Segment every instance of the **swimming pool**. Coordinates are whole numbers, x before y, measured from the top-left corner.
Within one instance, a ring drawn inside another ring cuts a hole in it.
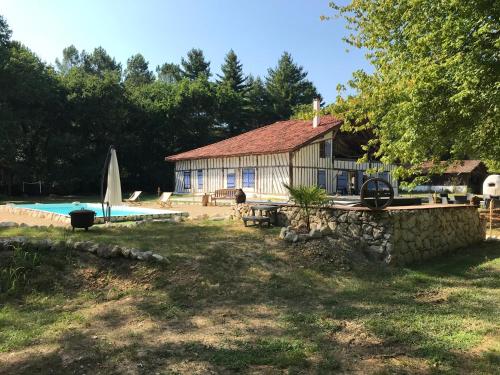
[[[41,217],[45,217],[53,219],[69,220],[70,212],[76,210],[92,210],[96,212],[96,223],[103,222],[102,204],[94,203],[86,203],[74,202],[72,203],[61,203],[41,204],[43,203],[9,205],[12,210],[22,213],[28,213],[32,216]],[[187,216],[187,213],[178,211],[158,209],[148,208],[139,206],[135,207],[125,206],[112,206],[111,213],[112,221],[139,220],[153,218],[166,218],[176,216]]]

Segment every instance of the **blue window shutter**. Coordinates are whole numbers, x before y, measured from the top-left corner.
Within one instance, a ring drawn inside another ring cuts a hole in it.
[[[191,171],[184,171],[183,175],[183,179],[184,189],[191,189]]]
[[[323,188],[321,189],[326,189],[326,171],[324,170],[318,170],[317,173],[317,183],[318,187]]]
[[[255,168],[244,168],[242,171],[242,186],[245,188],[254,188],[255,186]]]
[[[235,188],[235,173],[233,172],[229,173],[228,171],[227,176],[227,188]]]
[[[343,194],[347,194],[348,190],[347,189],[348,185],[347,176],[347,172],[345,171],[340,171],[337,176],[337,193]]]
[[[197,176],[198,190],[203,190],[203,170],[198,170],[197,172]]]

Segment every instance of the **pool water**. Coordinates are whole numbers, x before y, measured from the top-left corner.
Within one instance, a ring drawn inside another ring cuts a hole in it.
[[[88,210],[92,210],[96,212],[96,217],[103,217],[101,204],[93,203],[82,203],[76,202],[74,203],[41,204],[40,203],[32,204],[16,204],[15,207],[31,210],[41,211],[63,215],[68,217],[71,211],[84,209]],[[111,217],[126,216],[156,215],[175,213],[174,211],[137,207],[121,206],[116,206],[111,209]]]

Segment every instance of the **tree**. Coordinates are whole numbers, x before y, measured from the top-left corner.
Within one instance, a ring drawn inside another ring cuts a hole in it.
[[[125,139],[133,136],[127,129],[129,118],[128,104],[124,88],[115,70],[105,70],[97,74],[89,73],[84,68],[70,70],[68,74],[61,77],[61,81],[67,93],[67,102],[65,110],[71,121],[71,127],[67,127],[62,137],[62,142],[66,147],[63,152],[64,156],[54,178],[59,181],[64,181],[64,188],[70,190],[76,190],[87,193],[96,191],[99,184],[99,172],[102,167],[103,158],[106,154],[109,145],[114,144],[120,151]],[[127,158],[123,152],[124,158],[120,159],[121,164]],[[122,175],[127,178],[127,172],[122,170]]]
[[[295,106],[302,104],[312,103],[313,99],[320,96],[312,82],[306,79],[307,73],[302,66],[298,66],[293,60],[291,56],[288,52],[284,52],[278,62],[277,67],[268,69],[268,75],[266,79],[266,87],[273,103],[273,107],[277,119],[288,119],[291,115]]]
[[[181,61],[183,76],[187,78],[192,80],[196,79],[200,77],[205,77],[206,80],[211,76],[210,69],[210,62],[206,61],[202,49],[191,49],[187,54],[187,59],[182,58]]]
[[[158,78],[158,80],[168,83],[176,83],[182,79],[182,71],[179,65],[174,63],[164,63],[161,67],[157,66],[156,70]]]
[[[310,230],[310,208],[313,206],[318,206],[323,204],[327,199],[327,191],[316,186],[299,186],[295,187],[284,184],[285,188],[289,191],[290,196],[293,201],[300,206],[304,213],[306,220],[306,225],[308,230]]]
[[[218,105],[218,119],[219,125],[225,129],[227,136],[233,136],[242,133],[247,129],[248,111],[246,99],[243,94],[232,89],[229,84],[219,84],[216,88],[217,101]]]
[[[83,62],[83,66],[85,71],[92,74],[103,75],[105,71],[117,73],[121,75],[121,64],[116,62],[116,60],[109,55],[104,48],[100,47],[96,47],[91,54],[89,54],[82,50],[81,57]]]
[[[246,92],[246,97],[248,105],[248,118],[246,126],[248,130],[254,129],[260,126],[266,125],[272,122],[277,116],[274,114],[270,96],[263,82],[259,76],[255,78],[250,75],[247,81],[248,88]]]
[[[231,49],[226,55],[224,63],[221,68],[223,74],[217,76],[219,77],[218,84],[227,86],[236,92],[242,92],[246,89],[247,85],[246,86],[247,77],[244,76],[242,65],[234,51]]]
[[[349,84],[356,94],[338,98],[335,111],[346,119],[344,129],[353,131],[369,129],[377,136],[366,146],[377,151],[377,156],[387,163],[402,163],[396,172],[399,177],[407,177],[418,171],[418,167],[425,160],[480,158],[492,165],[500,160],[500,91],[498,87],[499,67],[499,54],[498,50],[500,2],[492,0],[464,1],[444,1],[424,0],[420,1],[390,0],[382,2],[371,0],[360,0],[345,6],[332,5],[336,13],[346,20],[351,33],[346,39],[350,45],[370,51],[368,58],[374,69],[373,73],[355,72]]]
[[[134,55],[127,60],[127,67],[124,74],[125,76],[125,83],[136,86],[151,83],[154,79],[153,73],[149,69],[149,64],[140,53]]]
[[[226,56],[224,64],[221,67],[223,74],[217,76],[220,78],[217,82],[218,114],[219,121],[226,130],[228,136],[233,136],[241,133],[247,130],[248,112],[248,102],[245,96],[247,78],[243,74],[242,66],[233,50],[230,50]]]
[[[82,60],[79,52],[74,45],[70,45],[70,46],[63,49],[63,56],[62,61],[56,58],[55,64],[59,72],[66,75],[71,68],[81,66]]]
[[[0,165],[7,177],[8,183],[7,191],[11,193],[11,186],[13,181],[40,179],[45,180],[51,168],[51,161],[57,153],[53,146],[61,128],[64,124],[64,95],[53,69],[44,64],[39,58],[26,47],[17,42],[9,42],[6,51],[8,59],[0,66],[2,90],[0,92]]]
[[[9,28],[8,24],[4,17],[0,15],[0,46],[4,46],[7,45],[10,40],[10,39],[12,32]]]
[[[6,60],[8,55],[8,49],[10,41],[11,33],[12,33],[8,25],[6,20],[0,15],[0,73],[2,73],[1,69],[3,69]],[[0,84],[2,84],[2,74],[0,74]],[[1,88],[5,86],[0,86]],[[1,97],[1,92],[0,95]]]

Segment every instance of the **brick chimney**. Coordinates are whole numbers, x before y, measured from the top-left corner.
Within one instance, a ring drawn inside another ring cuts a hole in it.
[[[319,98],[315,98],[313,101],[313,109],[314,113],[313,122],[313,128],[319,127],[317,126],[320,125],[320,100]]]

